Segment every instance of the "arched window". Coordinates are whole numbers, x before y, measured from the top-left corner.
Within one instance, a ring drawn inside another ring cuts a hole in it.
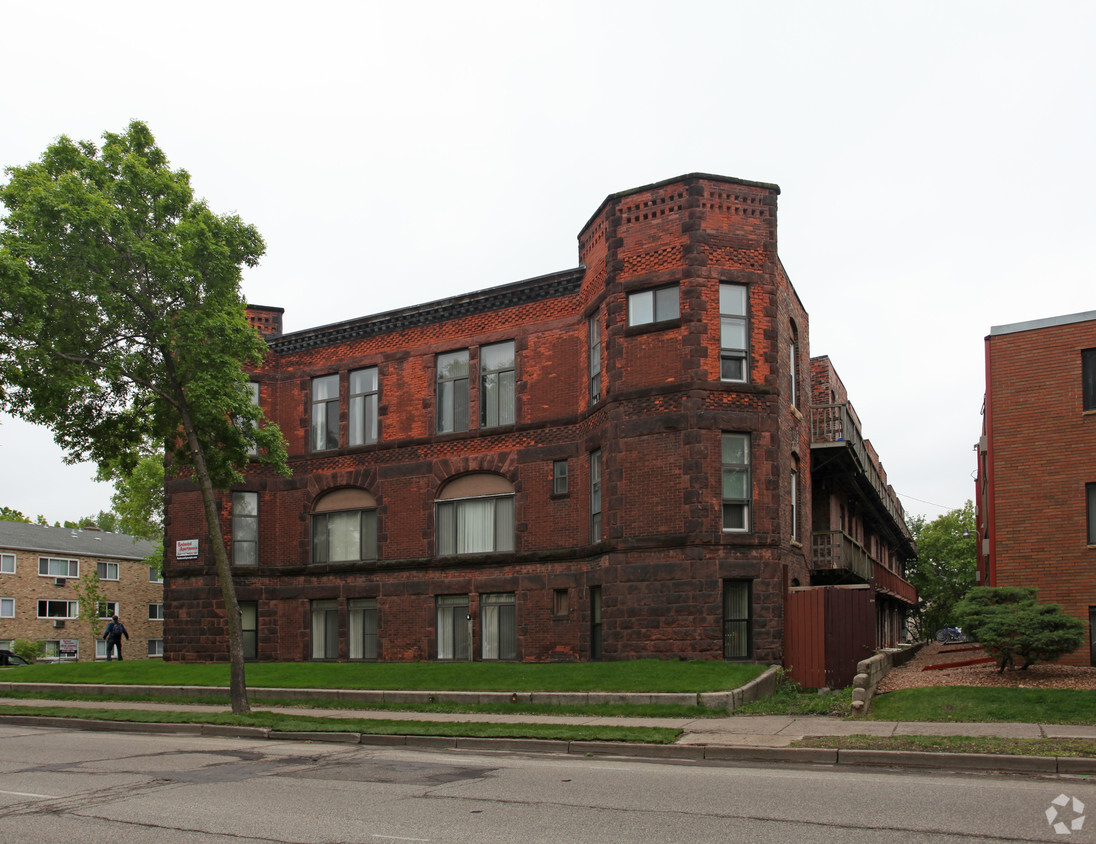
[[[514,551],[515,499],[513,485],[503,477],[492,474],[481,473],[463,476],[447,483],[442,489],[436,502],[436,555],[447,555]]]
[[[377,523],[376,500],[372,495],[362,489],[340,489],[326,494],[315,503],[312,515],[312,563],[321,563],[372,560],[377,559]]]

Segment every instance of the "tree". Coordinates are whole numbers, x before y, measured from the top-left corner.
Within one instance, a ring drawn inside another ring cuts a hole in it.
[[[906,579],[918,590],[918,605],[914,612],[915,631],[920,639],[929,639],[939,627],[954,623],[953,608],[975,584],[977,563],[974,506],[969,499],[962,508],[953,510],[927,523],[922,515],[911,518],[908,523],[917,547],[917,558],[907,564]]]
[[[78,617],[87,623],[93,642],[98,640],[101,618],[107,606],[107,599],[101,587],[101,581],[96,571],[87,571],[78,578],[73,584],[78,600]],[[95,660],[94,649],[90,656],[91,660]]]
[[[24,523],[31,523],[31,520],[19,511],[3,505],[0,509],[0,520]]]
[[[219,521],[216,492],[240,480],[251,448],[283,474],[288,474],[284,442],[276,425],[261,423],[261,412],[251,399],[243,366],[259,364],[267,347],[246,318],[239,287],[243,266],[254,266],[265,249],[258,231],[235,216],[214,214],[204,202],[195,200],[187,171],[173,170],[145,124],[134,121],[123,134],[105,133],[101,151],[91,142],[58,138],[36,162],[5,170],[10,180],[0,188],[0,199],[6,210],[0,237],[0,409],[49,428],[70,461],[93,460],[101,467],[116,461],[120,469],[133,470],[142,443],[167,443],[175,471],[189,473],[200,492],[210,548],[219,580],[228,635],[233,712],[248,712],[239,609]]]
[[[113,481],[115,490],[111,500],[115,515],[117,531],[155,543],[157,547],[145,561],[162,572],[165,477],[163,457],[150,443],[142,443],[136,455],[127,455],[127,459],[114,460],[100,466],[97,475],[99,481]]]
[[[1079,620],[1063,613],[1058,604],[1040,604],[1036,602],[1037,589],[1031,587],[975,587],[954,609],[967,631],[998,664],[1000,673],[1008,666],[1014,668],[1017,656],[1023,660],[1020,671],[1037,662],[1051,662],[1079,647],[1084,639],[1084,624]]]

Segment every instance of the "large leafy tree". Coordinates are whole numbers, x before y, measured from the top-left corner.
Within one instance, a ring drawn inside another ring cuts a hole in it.
[[[917,546],[917,558],[907,564],[906,579],[917,588],[919,602],[914,614],[914,621],[918,638],[930,639],[938,628],[955,623],[953,616],[954,607],[975,584],[977,563],[974,506],[969,499],[962,508],[953,510],[928,522],[922,515],[909,519],[909,527]]]
[[[114,492],[111,500],[116,528],[120,532],[155,543],[157,548],[147,559],[149,564],[162,570],[165,479],[164,456],[147,443],[141,445],[136,455],[127,455],[100,465],[97,476],[98,480],[114,482]]]
[[[229,642],[233,712],[248,712],[239,611],[218,515],[216,492],[239,480],[251,448],[286,473],[285,445],[276,426],[261,424],[261,412],[250,400],[243,366],[260,362],[266,346],[246,319],[239,287],[243,266],[255,266],[265,247],[258,231],[235,216],[216,214],[194,196],[186,170],[173,170],[145,124],[134,121],[121,134],[105,133],[102,147],[61,137],[37,161],[5,170],[9,180],[0,189],[5,214],[0,232],[0,409],[50,428],[69,458],[132,470],[143,442],[168,443],[174,468],[191,474],[201,494],[210,548],[221,587]]]

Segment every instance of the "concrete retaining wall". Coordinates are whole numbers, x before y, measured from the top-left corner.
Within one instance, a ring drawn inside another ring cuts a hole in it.
[[[878,685],[891,669],[899,665],[903,665],[915,656],[924,643],[918,643],[910,647],[896,651],[886,651],[878,653],[874,656],[859,662],[857,666],[857,673],[853,679],[852,708],[854,714],[866,714],[870,707],[870,703]]]

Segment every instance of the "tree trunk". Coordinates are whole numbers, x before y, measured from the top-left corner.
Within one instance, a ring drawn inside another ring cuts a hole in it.
[[[223,599],[227,625],[230,663],[230,694],[232,713],[241,714],[251,712],[247,694],[243,648],[242,623],[216,504],[216,499],[204,454],[196,434],[188,412],[184,405],[181,415],[205,512],[208,535]]]

